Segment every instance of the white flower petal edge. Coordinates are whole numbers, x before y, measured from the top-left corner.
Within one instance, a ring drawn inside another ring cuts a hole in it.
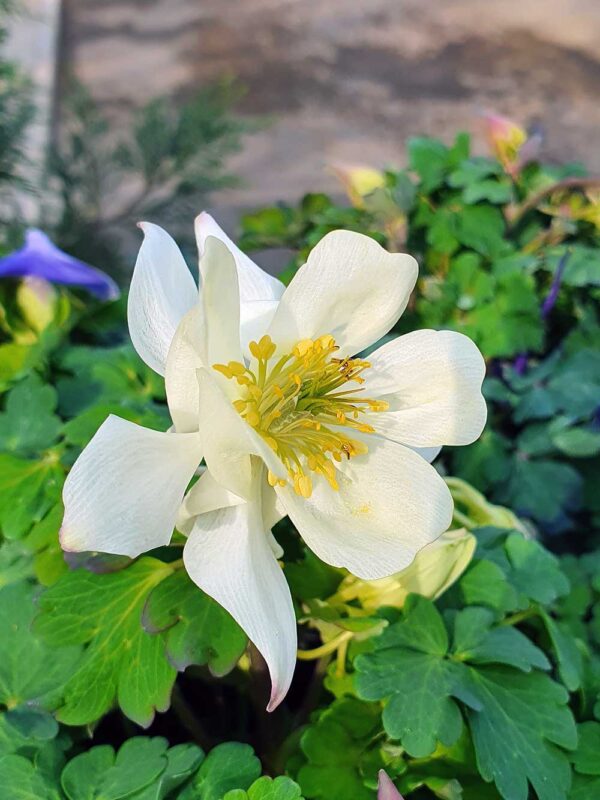
[[[418,267],[414,258],[408,254],[389,253],[370,237],[349,231],[338,230],[328,233],[312,250],[305,265],[300,268],[285,291],[268,331],[273,340],[284,351],[301,340],[331,334],[339,346],[342,355],[353,355],[373,343],[390,330],[405,309],[418,274]]]
[[[308,546],[326,563],[345,568],[358,577],[369,580],[386,577],[407,567],[420,549],[433,541],[448,528],[452,518],[453,504],[449,490],[439,474],[417,453],[396,443],[370,436],[368,456],[358,456],[343,464],[338,475],[339,491],[332,491],[325,481],[317,482],[309,499],[301,498],[289,487],[277,487],[276,491],[284,508]]]
[[[371,367],[366,374],[365,392],[389,403],[389,411],[374,416],[372,424],[383,436],[413,447],[429,448],[444,445],[465,445],[477,440],[485,426],[487,410],[481,388],[485,373],[485,362],[476,345],[465,335],[450,331],[420,330],[404,335],[384,345],[369,356]]]
[[[184,549],[184,565],[193,581],[227,610],[244,630],[266,661],[272,681],[272,689],[267,711],[273,711],[286,695],[294,672],[297,646],[296,623],[290,592],[284,575],[271,548],[261,509],[260,494],[254,501],[203,514],[197,518]],[[254,491],[261,492],[254,480]]]
[[[244,499],[231,492],[215,480],[209,470],[204,469],[199,479],[187,493],[178,512],[176,524],[177,529],[186,536],[190,534],[195,520],[199,515],[245,503]]]
[[[205,350],[204,308],[200,302],[184,316],[177,329],[168,352],[165,375],[165,388],[169,410],[176,432],[183,433],[197,431],[200,412],[196,370],[203,366],[202,354]]]
[[[159,374],[164,375],[168,350],[180,320],[198,301],[198,291],[194,280],[176,243],[163,229],[156,225],[145,222],[139,225],[144,233],[144,240],[139,252],[131,282],[128,301],[128,322],[130,335],[135,349],[146,364]]]
[[[237,268],[241,303],[252,301],[268,301],[279,300],[284,291],[284,285],[276,278],[265,272],[240,250],[207,212],[203,212],[195,219],[195,230],[198,249],[200,256],[204,254],[207,237],[215,237],[223,243],[234,257]]]
[[[184,493],[202,457],[201,439],[197,434],[169,434],[146,429],[133,423],[111,415],[103,424],[75,463],[66,480],[63,492],[65,513],[60,534],[61,546],[68,551],[99,551],[133,557],[169,542]]]

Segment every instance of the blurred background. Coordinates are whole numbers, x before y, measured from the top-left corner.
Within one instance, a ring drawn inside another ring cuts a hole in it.
[[[595,0],[508,0],[495,4],[472,0],[438,3],[433,0],[320,0],[24,0],[18,4],[4,0],[5,27],[4,58],[17,63],[31,79],[35,116],[24,137],[16,137],[31,162],[25,175],[33,188],[45,190],[23,201],[26,214],[52,223],[62,244],[84,257],[91,224],[113,234],[125,248],[122,269],[130,262],[132,224],[142,214],[171,225],[203,206],[213,209],[229,231],[234,231],[241,211],[280,200],[295,201],[309,189],[343,194],[328,166],[337,163],[404,167],[406,137],[434,133],[449,142],[459,129],[473,132],[475,153],[484,150],[477,122],[480,112],[493,109],[543,133],[542,157],[548,161],[583,160],[593,174],[600,169],[598,89],[600,85],[600,4]],[[50,172],[39,167],[50,152]],[[187,118],[176,118],[187,105]]]

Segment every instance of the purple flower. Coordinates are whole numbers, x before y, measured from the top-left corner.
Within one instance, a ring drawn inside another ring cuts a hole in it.
[[[378,776],[379,779],[378,784],[378,800],[404,800],[389,777],[384,770],[380,770]]]
[[[120,291],[116,283],[105,273],[78,260],[59,250],[41,230],[29,229],[26,233],[24,246],[0,260],[0,277],[16,277],[35,276],[54,283],[82,287],[101,300],[113,300],[119,297]]]

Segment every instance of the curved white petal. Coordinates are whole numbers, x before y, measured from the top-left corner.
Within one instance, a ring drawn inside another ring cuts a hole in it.
[[[145,222],[139,224],[144,233],[144,239],[139,252],[131,282],[128,300],[128,322],[131,339],[136,350],[144,362],[159,374],[164,375],[168,350],[180,320],[198,301],[197,287],[179,249],[173,239],[159,226]]]
[[[176,526],[178,530],[186,535],[190,533],[196,518],[201,514],[245,503],[244,499],[236,495],[217,482],[209,470],[205,469],[198,480],[186,495],[180,507],[177,515]]]
[[[409,255],[389,253],[370,237],[349,231],[338,230],[327,234],[310,253],[307,263],[300,268],[285,291],[269,330],[272,340],[282,347],[282,352],[300,340],[331,333],[344,355],[354,354],[381,338],[395,323],[404,310],[416,281],[418,270],[416,260]]]
[[[261,301],[254,301],[242,302],[240,308],[240,336],[243,352],[246,357],[250,359],[250,353],[248,347],[249,342],[254,341],[258,341],[264,334],[268,328],[275,314],[279,301],[277,300],[265,300]]]
[[[167,356],[165,376],[165,387],[170,414],[177,433],[197,432],[199,424],[199,394],[197,376],[197,370],[204,365],[203,356],[206,348],[203,309],[202,304],[196,304],[182,319],[175,333]]]
[[[191,578],[198,586],[226,609],[243,629],[265,659],[271,676],[272,690],[267,710],[274,710],[287,693],[294,671],[297,645],[296,622],[290,592],[283,574],[270,547],[267,532],[263,522],[259,499],[248,504],[238,505],[201,515],[197,519],[184,550],[184,564]]]
[[[436,447],[413,447],[411,448],[427,461],[428,463],[432,463],[437,457],[441,451],[442,447],[438,446]]]
[[[251,301],[278,300],[284,292],[284,285],[277,279],[264,271],[239,249],[208,213],[204,212],[195,219],[195,229],[198,248],[200,255],[203,255],[207,238],[211,236],[221,240],[233,255],[237,268],[241,302]]]
[[[200,259],[200,269],[202,280],[202,288],[201,293],[204,312],[205,338],[205,362],[208,367],[216,363],[225,364],[232,360],[241,361],[240,332],[240,303],[237,271],[233,255],[223,242],[213,236],[208,236],[205,242],[203,253]]]
[[[384,345],[368,357],[372,367],[365,372],[365,395],[384,398],[390,405],[390,411],[375,414],[369,420],[381,435],[412,447],[437,447],[443,445],[466,445],[477,439],[484,428],[487,411],[481,388],[485,373],[485,363],[476,345],[465,335],[449,331],[422,330],[412,332]]]
[[[63,492],[65,511],[60,537],[63,548],[69,551],[98,551],[135,557],[143,552],[168,543],[171,537],[177,513],[187,486],[202,457],[201,441],[198,434],[169,434],[146,429],[133,423],[111,415],[103,424],[77,460],[67,478]]]
[[[261,437],[245,422],[232,405],[230,399],[224,392],[217,373],[215,378],[205,369],[199,369],[198,374],[198,381],[200,396],[200,431],[202,438],[206,463],[217,482],[235,494],[246,499],[250,498],[251,484],[251,455],[259,456],[273,473],[283,478],[287,478],[287,473],[281,461]]]
[[[338,474],[339,491],[333,491],[324,480],[315,481],[312,496],[307,499],[300,497],[288,486],[276,490],[288,514],[308,546],[325,562],[337,567],[344,567],[362,579],[376,579],[399,572],[410,564],[418,551],[441,535],[451,523],[453,505],[451,495],[445,483],[435,470],[417,453],[396,443],[369,436],[368,440],[369,454],[346,461]]]

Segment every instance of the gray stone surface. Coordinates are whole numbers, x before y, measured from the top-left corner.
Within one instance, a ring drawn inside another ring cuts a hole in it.
[[[540,122],[546,130],[545,155],[551,159],[580,158],[600,172],[600,149],[597,144],[600,125],[600,0],[357,0],[66,0],[66,58],[118,123],[131,107],[161,92],[185,93],[197,85],[229,71],[239,77],[249,90],[242,104],[243,112],[272,115],[273,124],[248,138],[243,152],[233,158],[230,167],[245,180],[245,187],[220,194],[215,203],[229,208],[295,198],[308,189],[333,189],[337,184],[325,169],[330,162],[400,164],[403,160],[403,141],[410,135],[433,132],[449,139],[458,129],[471,128],[477,112],[489,108],[527,122]]]

